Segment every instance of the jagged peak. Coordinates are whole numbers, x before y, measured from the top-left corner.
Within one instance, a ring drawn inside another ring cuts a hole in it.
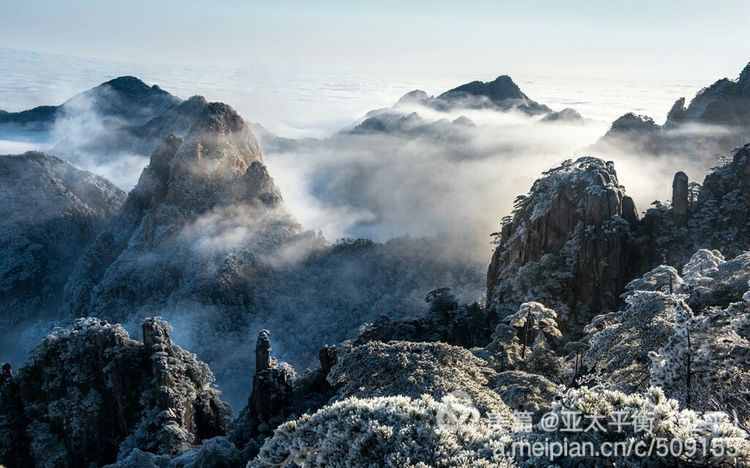
[[[281,201],[281,197],[262,161],[261,150],[252,132],[239,114],[229,105],[218,102],[205,103],[202,97],[191,98],[198,110],[190,129],[184,137],[168,136],[152,154],[149,164],[142,174],[137,185],[131,193],[130,205],[138,211],[156,207],[164,201],[192,212],[202,212],[217,206],[260,202],[268,206],[277,206]]]
[[[229,105],[219,102],[209,102],[200,107],[190,129],[184,139],[178,153],[177,158],[181,160],[212,162],[209,166],[214,166],[222,160],[227,162],[224,168],[234,175],[238,175],[244,173],[253,161],[262,161],[262,155],[260,147],[253,133],[240,115]],[[217,169],[214,167],[205,167],[204,169]],[[200,105],[200,98],[195,102]]]
[[[655,122],[650,116],[630,112],[621,116],[614,121],[608,133],[613,132],[630,132],[653,131],[658,130],[659,126]]]
[[[542,173],[541,177],[534,182],[528,194],[519,196],[516,200],[514,212],[514,219],[535,219],[547,211],[552,205],[552,201],[563,191],[570,192],[585,193],[592,195],[605,190],[621,191],[613,162],[590,156],[583,156],[574,160],[570,159],[557,166]],[[582,201],[584,197],[578,197]]]
[[[157,85],[150,86],[137,77],[131,76],[121,76],[108,81],[107,81],[96,88],[105,87],[105,86],[127,94],[142,95],[154,93],[165,94],[169,94]]]
[[[198,117],[191,131],[210,131],[225,134],[235,133],[247,128],[245,122],[233,108],[227,104],[219,102],[210,102],[206,104],[204,111]],[[200,103],[202,98],[204,102],[206,100],[199,96],[194,103]]]
[[[429,101],[431,98],[425,91],[417,89],[409,92],[405,94],[397,101],[396,106],[412,104],[423,104]]]
[[[750,62],[749,62],[742,71],[739,76],[738,80],[738,84],[744,88],[750,87]]]
[[[476,80],[457,87],[442,94],[439,98],[450,98],[456,96],[466,95],[477,96],[484,96],[495,102],[499,102],[511,99],[529,99],[508,75],[501,75],[491,82],[485,82]]]

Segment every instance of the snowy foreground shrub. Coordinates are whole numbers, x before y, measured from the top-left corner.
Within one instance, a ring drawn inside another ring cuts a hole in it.
[[[590,442],[595,449],[601,450],[605,443],[623,442],[632,446],[653,447],[653,451],[640,454],[622,453],[617,456],[603,456],[601,452],[560,457],[550,461],[549,457],[528,457],[523,460],[517,458],[518,463],[526,466],[595,467],[615,466],[642,467],[709,466],[747,466],[750,461],[750,443],[747,439],[747,433],[735,425],[725,413],[716,412],[701,414],[690,410],[680,409],[676,400],[668,399],[659,388],[650,388],[645,393],[626,394],[621,392],[582,387],[566,391],[554,405],[551,413],[558,422],[556,430],[540,431],[528,435],[527,441],[563,442],[572,443]],[[571,421],[578,421],[580,431],[570,431]],[[602,426],[585,430],[596,418]],[[612,423],[621,420],[623,425]]]
[[[258,456],[248,464],[248,468],[301,466],[308,467],[392,467],[396,468],[463,467],[509,467],[515,465],[503,456],[503,444],[506,434],[495,429],[479,418],[476,409],[450,397],[439,401],[425,395],[420,400],[403,397],[387,397],[367,399],[352,398],[332,404],[314,413],[286,423],[277,428],[272,438],[266,441]],[[445,414],[451,415],[453,424],[441,424]]]
[[[509,414],[509,410],[498,395],[487,386],[495,376],[495,371],[488,367],[485,361],[475,356],[466,349],[441,343],[383,342],[371,342],[364,345],[354,347],[341,353],[337,363],[328,376],[328,382],[339,387],[338,400],[354,396],[361,398],[402,395],[417,398],[424,394],[440,399],[450,394],[457,393],[465,394],[482,413],[490,411]]]
[[[491,387],[497,392],[508,406],[515,411],[529,411],[538,415],[549,410],[558,392],[559,387],[543,376],[521,371],[506,371],[498,374]]]
[[[633,291],[626,298],[626,306],[623,310],[595,317],[585,329],[590,347],[584,357],[585,365],[590,369],[594,369],[602,379],[616,389],[628,392],[643,391],[649,386],[650,352],[655,352],[667,343],[679,321],[692,316],[692,312],[682,296],[655,291]]]

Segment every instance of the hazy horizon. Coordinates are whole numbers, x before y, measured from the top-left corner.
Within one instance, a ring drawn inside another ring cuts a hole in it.
[[[702,88],[723,77],[735,79],[746,62],[738,61],[730,71],[709,73],[704,69],[694,75],[677,79],[640,77],[574,75],[569,71],[559,74],[552,70],[516,74],[502,65],[493,72],[478,73],[451,71],[420,79],[393,71],[390,77],[375,77],[358,74],[312,73],[276,75],[267,70],[259,72],[240,62],[221,66],[198,63],[191,65],[158,64],[86,57],[0,47],[0,64],[6,72],[0,76],[0,110],[18,111],[42,105],[57,105],[79,93],[117,76],[133,75],[183,98],[199,94],[211,100],[225,102],[236,108],[247,120],[259,123],[279,135],[289,137],[325,137],[361,119],[370,110],[390,106],[405,93],[418,88],[434,95],[464,83],[476,80],[489,81],[506,73],[533,99],[557,110],[572,106],[588,119],[597,122],[605,129],[617,117],[627,112],[645,114],[662,123],[675,99],[685,97],[689,100]]]

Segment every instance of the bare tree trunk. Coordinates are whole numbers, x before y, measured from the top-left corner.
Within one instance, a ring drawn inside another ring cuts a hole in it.
[[[687,350],[686,389],[687,393],[686,398],[686,406],[689,410],[691,406],[691,363],[692,360],[690,331],[689,322],[686,326],[687,336]]]
[[[522,351],[522,359],[525,359],[526,349],[528,340],[529,322],[530,318],[528,316],[525,321],[524,330],[523,344]]]

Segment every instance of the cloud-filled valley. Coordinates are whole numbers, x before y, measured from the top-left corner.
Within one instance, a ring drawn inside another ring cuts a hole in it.
[[[664,124],[639,113],[586,112],[591,101],[569,98],[541,99],[506,76],[446,86],[434,94],[409,89],[360,113],[333,116],[325,107],[318,119],[297,125],[257,109],[248,112],[203,96],[171,94],[174,87],[123,75],[48,106],[0,112],[0,274],[0,309],[12,311],[0,320],[0,353],[30,364],[18,379],[31,388],[48,380],[69,390],[51,356],[60,355],[89,369],[71,378],[88,390],[87,375],[97,375],[91,400],[121,390],[121,379],[131,379],[141,394],[116,401],[144,412],[120,424],[103,449],[82,455],[112,462],[115,452],[167,445],[172,451],[242,449],[242,464],[277,441],[272,428],[302,413],[341,407],[325,406],[352,395],[407,398],[431,393],[424,406],[449,404],[454,392],[469,391],[477,404],[502,410],[547,406],[556,392],[579,387],[588,374],[619,392],[642,396],[647,382],[658,382],[683,404],[682,386],[670,380],[669,342],[681,350],[682,326],[693,327],[707,347],[726,342],[725,333],[747,348],[744,322],[722,320],[720,330],[690,313],[729,314],[746,295],[747,205],[750,146],[740,147],[750,133],[750,64],[736,80],[719,80],[689,100],[666,100]],[[616,347],[619,333],[633,338],[650,358]],[[148,436],[163,426],[164,417],[178,442]],[[323,91],[356,95],[361,89],[327,83]],[[45,441],[57,426],[41,426],[29,437]],[[518,396],[517,386],[541,390],[545,397]],[[696,394],[703,408],[714,403],[709,395]],[[65,445],[59,453],[75,454],[79,448]],[[658,333],[640,330],[653,320]],[[696,357],[704,365],[712,359],[704,352]],[[597,373],[596,365],[613,368],[608,374]],[[623,371],[620,355],[632,360]],[[110,411],[96,400],[97,411]]]

